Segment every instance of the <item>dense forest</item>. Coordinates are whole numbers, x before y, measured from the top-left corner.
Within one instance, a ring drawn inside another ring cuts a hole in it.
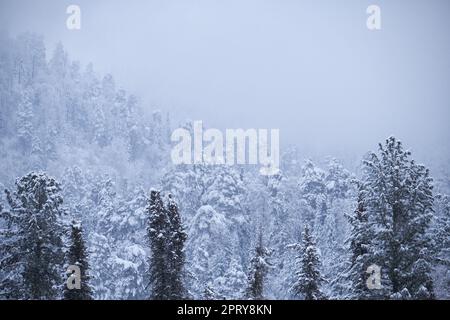
[[[84,67],[69,58],[61,43],[48,55],[42,37],[27,33],[14,38],[0,35],[0,186],[3,191],[0,197],[0,299],[450,299],[450,176],[437,170],[439,177],[432,177],[430,167],[419,164],[401,141],[391,135],[349,168],[336,158],[309,159],[294,147],[283,149],[280,173],[270,176],[261,176],[256,166],[173,165],[170,160],[170,134],[176,126],[168,113],[143,107],[138,98],[117,86],[111,74],[99,78],[91,64]],[[81,289],[67,289],[67,267],[76,264],[81,270]],[[380,266],[381,287],[368,288],[369,266]],[[180,125],[192,131],[191,124],[187,121]]]

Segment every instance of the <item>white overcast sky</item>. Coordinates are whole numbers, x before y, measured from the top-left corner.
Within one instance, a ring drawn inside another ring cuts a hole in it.
[[[12,35],[31,30],[44,36],[50,50],[60,40],[72,58],[85,63],[92,61],[99,74],[112,73],[117,83],[140,97],[145,107],[169,110],[181,119],[203,120],[207,126],[222,128],[280,128],[282,141],[330,153],[346,151],[360,154],[365,150],[376,148],[376,143],[391,134],[396,135],[415,151],[433,150],[438,154],[447,152],[450,139],[449,119],[450,101],[450,1],[446,0],[340,0],[181,0],[177,1],[163,0],[82,0],[65,1],[57,0],[0,0],[0,27]],[[381,6],[382,31],[369,31],[366,27],[366,9],[371,3]],[[77,3],[81,9],[82,27],[80,31],[66,30],[66,6]]]

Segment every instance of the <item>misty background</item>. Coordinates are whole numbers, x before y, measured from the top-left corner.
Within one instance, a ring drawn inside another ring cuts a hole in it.
[[[86,295],[95,299],[190,299],[366,299],[450,299],[450,221],[449,74],[449,1],[373,1],[192,0],[174,1],[0,1],[0,191],[0,228],[0,299],[55,299],[68,296],[61,289],[67,265],[80,264],[85,272]],[[268,177],[259,174],[260,165],[175,165],[171,159],[171,131],[180,126],[192,130],[186,120],[201,120],[206,128],[280,129],[280,172]],[[373,262],[383,270],[383,290],[367,292],[364,275]],[[81,30],[67,30],[67,6],[75,4],[81,8]],[[381,8],[381,31],[367,29],[367,6],[375,4]]]
[[[57,42],[61,41],[71,58],[85,64],[92,62],[99,75],[113,74],[118,85],[137,95],[146,108],[170,111],[172,118],[181,122],[185,119],[203,120],[206,126],[220,128],[280,128],[282,144],[294,144],[311,153],[358,157],[392,134],[405,142],[419,159],[448,158],[449,126],[450,40],[448,36],[450,3],[444,0],[422,1],[255,1],[215,1],[148,1],[100,0],[96,1],[2,0],[0,4],[0,29],[12,36],[28,31],[44,35],[49,57]],[[371,3],[381,7],[382,31],[369,31],[366,26],[366,9]],[[81,7],[81,30],[67,30],[66,25],[66,9],[71,3]]]

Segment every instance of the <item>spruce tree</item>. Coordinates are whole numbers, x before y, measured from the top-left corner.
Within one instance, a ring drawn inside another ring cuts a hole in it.
[[[159,191],[151,190],[148,208],[149,220],[147,229],[147,233],[150,243],[151,254],[149,263],[150,267],[149,273],[150,277],[151,293],[151,299],[156,300],[168,300],[170,296],[170,276],[169,269],[168,248],[169,229],[170,225],[169,220]]]
[[[13,217],[10,211],[4,208],[4,206],[0,203],[0,283],[0,300],[20,299],[22,294],[21,281],[22,283],[21,274],[17,268],[19,255],[14,253],[20,236],[17,233],[12,227],[14,226],[13,221]]]
[[[168,250],[167,250],[171,272],[169,275],[169,281],[170,293],[169,299],[174,299],[178,300],[186,297],[186,291],[184,285],[184,269],[185,259],[184,244],[187,238],[187,234],[184,231],[178,209],[178,207],[171,194],[169,194],[168,197],[167,213],[170,225],[169,227],[168,244]]]
[[[149,217],[147,232],[150,243],[151,254],[150,259],[150,272],[151,298],[155,300],[173,300],[186,298],[186,290],[184,286],[184,265],[185,261],[184,246],[187,236],[183,229],[177,205],[169,193],[167,207],[165,206],[159,191],[152,190],[150,196],[148,209]]]
[[[2,238],[0,250],[2,272],[7,274],[10,279],[2,279],[0,291],[5,299],[55,299],[60,297],[62,281],[64,255],[62,238],[64,233],[60,218],[63,211],[61,207],[63,200],[60,194],[61,189],[58,182],[44,173],[31,173],[16,181],[16,191],[12,193],[6,190],[10,210],[1,214],[6,228],[1,234]]]
[[[433,225],[430,231],[430,236],[432,236],[435,261],[434,262],[434,279],[436,287],[436,297],[439,299],[450,299],[450,198],[445,195],[438,194],[435,198],[434,209],[436,213],[436,217],[434,220]]]
[[[433,209],[432,180],[427,169],[422,165],[418,165],[411,158],[411,153],[403,149],[402,143],[391,136],[386,141],[385,145],[379,145],[379,155],[371,153],[368,160],[364,161],[365,169],[365,203],[367,207],[369,226],[374,237],[370,243],[370,251],[374,261],[382,270],[382,288],[381,293],[383,298],[402,299],[410,297],[414,299],[426,299],[434,297],[433,286],[431,275],[433,257],[431,247],[431,242],[427,232],[433,216]]]
[[[268,259],[272,253],[263,245],[262,234],[260,233],[254,255],[250,262],[247,287],[245,297],[251,300],[259,300],[264,299],[264,289],[265,281],[268,271],[271,265]]]
[[[324,280],[320,272],[320,261],[316,246],[316,244],[308,226],[305,227],[302,237],[302,243],[299,247],[300,251],[297,257],[296,262],[297,270],[295,274],[295,282],[291,289],[293,295],[298,298],[302,298],[305,300],[318,300],[325,299],[325,295],[322,293],[321,288]]]
[[[32,149],[33,140],[40,140],[35,136],[33,134],[33,120],[34,116],[33,111],[33,103],[32,99],[33,93],[31,89],[26,89],[21,92],[20,97],[20,101],[17,107],[17,140],[19,149],[22,153],[22,156],[29,155]]]
[[[346,278],[350,281],[351,286],[350,289],[349,298],[354,299],[368,299],[373,297],[376,292],[368,290],[366,283],[369,275],[366,271],[370,264],[370,260],[371,256],[369,252],[369,246],[373,236],[368,224],[368,215],[366,205],[364,201],[365,193],[364,186],[360,182],[359,186],[357,207],[353,214],[348,216],[351,227],[350,236],[348,240],[350,248],[350,259],[349,268],[346,274]]]
[[[66,284],[64,290],[64,299],[69,300],[92,300],[92,290],[89,283],[90,279],[89,272],[88,253],[84,242],[82,229],[80,223],[76,223],[75,221],[71,224],[70,246],[69,250],[67,254],[68,265],[78,266],[80,269],[81,277],[80,275],[81,289],[69,289]]]

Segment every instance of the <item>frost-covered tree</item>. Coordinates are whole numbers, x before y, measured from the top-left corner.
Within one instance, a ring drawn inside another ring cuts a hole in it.
[[[167,250],[170,273],[169,283],[170,293],[170,299],[182,299],[186,297],[186,291],[184,281],[185,253],[185,249],[184,247],[187,236],[182,225],[178,207],[171,194],[168,195],[167,213],[170,225],[169,228]]]
[[[94,101],[94,113],[95,111],[94,120],[94,140],[100,147],[104,147],[109,145],[111,139],[109,135],[106,116],[100,101]]]
[[[409,297],[416,299],[434,298],[433,284],[431,276],[432,263],[433,259],[430,239],[427,232],[433,216],[433,206],[432,181],[428,169],[412,160],[410,152],[404,150],[402,143],[393,137],[388,137],[384,146],[379,144],[379,154],[371,153],[368,159],[364,161],[365,171],[364,183],[365,193],[364,202],[367,208],[369,223],[374,238],[371,240],[369,253],[373,255],[373,261],[382,269],[382,296],[386,298],[401,299]]]
[[[92,300],[92,289],[90,285],[89,266],[89,259],[87,250],[83,236],[83,232],[80,223],[74,221],[71,226],[70,245],[67,255],[67,262],[69,266],[78,266],[80,269],[80,277],[81,289],[73,288],[72,290],[65,286],[64,291],[64,299],[69,300]]]
[[[347,298],[354,299],[366,299],[375,298],[376,291],[368,289],[366,282],[369,275],[366,271],[371,264],[370,244],[374,236],[368,222],[368,214],[365,202],[364,203],[365,195],[364,185],[360,184],[359,187],[357,207],[353,214],[348,216],[351,227],[351,232],[348,241],[350,249],[350,260],[348,269],[345,275],[345,279],[341,279],[342,281],[349,280],[349,288]]]
[[[179,165],[177,166],[168,168],[162,177],[161,182],[164,191],[172,194],[179,202],[179,207],[185,217],[190,220],[194,217],[198,209],[206,202],[201,199],[211,185],[212,174],[211,173],[211,167],[203,165]]]
[[[275,256],[280,255],[279,260],[283,260],[284,249],[291,239],[290,239],[292,235],[290,230],[293,222],[289,215],[289,199],[286,193],[286,179],[281,172],[273,176],[270,176],[266,179],[265,190],[267,194],[266,196],[267,208],[262,208],[267,210],[267,214],[262,218],[267,221],[254,221],[254,223],[270,223],[270,247],[275,249]],[[248,195],[252,198],[253,192]]]
[[[71,214],[82,222],[90,255],[89,259],[90,265],[91,284],[95,299],[143,299],[148,297],[146,286],[148,282],[144,276],[148,270],[148,243],[145,236],[147,223],[146,212],[147,199],[144,189],[130,184],[125,184],[126,189],[122,190],[113,177],[106,175],[91,174],[89,170],[84,171],[77,167],[70,167],[64,173],[64,181],[65,203],[71,208]]]
[[[311,231],[317,242],[317,247],[321,253],[322,273],[327,280],[322,289],[325,295],[331,298],[339,298],[345,289],[340,278],[345,270],[345,263],[346,259],[342,259],[346,254],[344,247],[345,236],[348,231],[347,222],[344,214],[350,210],[350,205],[353,201],[353,188],[351,182],[352,178],[350,173],[335,159],[331,158],[328,162],[326,169],[324,170],[315,165],[311,160],[307,160],[301,171],[301,176],[299,182],[299,195],[302,202],[295,208],[301,213],[302,219],[306,224],[311,225]]]
[[[239,239],[235,230],[230,226],[231,222],[226,218],[224,214],[217,212],[211,205],[206,205],[199,208],[191,223],[188,234],[188,239],[186,245],[186,252],[189,271],[195,278],[190,285],[190,290],[195,297],[202,297],[204,289],[204,284],[207,283],[214,287],[216,293],[228,299],[242,297],[242,290],[245,286],[246,281],[246,277],[242,267],[240,253],[235,249]]]
[[[71,209],[71,214],[83,223],[83,228],[86,233],[86,243],[89,253],[90,273],[91,279],[90,283],[93,288],[93,294],[95,299],[105,299],[117,297],[116,293],[121,287],[122,281],[117,281],[117,277],[115,259],[115,251],[117,246],[116,239],[116,234],[114,228],[117,224],[117,215],[120,199],[116,192],[116,187],[113,181],[109,175],[92,175],[88,172],[83,172],[79,167],[73,167],[66,170],[64,176],[64,186],[66,201]]]
[[[242,198],[245,193],[244,183],[239,171],[234,168],[227,166],[217,166],[209,172],[210,178],[208,188],[203,196],[202,201],[212,206],[217,210],[226,214],[231,219],[236,219],[236,222],[241,223],[244,215],[242,204]]]
[[[325,179],[325,172],[321,169],[316,166],[311,160],[307,160],[302,168],[302,176],[299,183],[299,188],[302,198],[306,200],[306,203],[310,206],[312,210],[319,210],[326,201],[326,191],[327,191]],[[314,222],[314,215],[310,219],[310,223]]]
[[[174,194],[174,197],[178,200],[185,219],[191,223],[188,229],[188,240],[186,244],[186,253],[189,272],[196,281],[189,281],[189,289],[195,297],[202,297],[205,283],[211,283],[219,294],[229,298],[238,298],[239,293],[245,285],[245,270],[251,236],[249,232],[249,212],[244,204],[246,192],[242,175],[234,168],[222,166],[213,167],[202,165],[178,166],[168,171],[164,176],[162,182],[164,190]]]
[[[306,300],[318,300],[325,299],[325,296],[322,292],[321,288],[324,281],[320,271],[321,265],[319,255],[317,251],[316,244],[308,226],[306,226],[303,233],[301,246],[296,246],[299,252],[296,261],[297,269],[295,273],[295,281],[291,288],[291,292],[294,297]]]
[[[208,186],[203,195],[201,201],[205,204],[210,205],[218,212],[222,213],[230,223],[229,226],[231,232],[237,235],[237,241],[232,245],[236,246],[235,250],[241,254],[238,260],[245,264],[246,258],[243,253],[249,251],[250,247],[250,233],[249,216],[243,204],[243,200],[245,196],[246,190],[244,184],[243,177],[237,169],[227,166],[218,166],[209,172]]]
[[[328,162],[325,176],[325,180],[328,202],[331,207],[335,200],[347,198],[348,194],[352,189],[352,183],[351,185],[352,176],[348,170],[346,170],[338,160],[334,158],[330,158]]]
[[[150,267],[149,273],[151,289],[151,298],[155,300],[166,300],[170,298],[169,288],[170,275],[168,272],[169,265],[168,264],[167,249],[170,223],[159,191],[151,190],[148,208],[148,220],[147,234],[150,244],[151,254],[149,263]]]
[[[43,173],[37,173],[33,172],[16,181],[16,189],[13,193],[6,191],[10,210],[3,213],[2,218],[7,228],[3,230],[0,250],[2,274],[8,277],[2,279],[0,291],[4,298],[35,299],[55,299],[60,297],[62,292],[64,256],[63,249],[63,237],[64,231],[61,221],[63,211],[61,207],[63,200],[60,193],[61,189],[57,181]]]
[[[435,285],[436,297],[440,299],[450,299],[450,200],[448,196],[439,194],[435,196],[434,208],[436,215],[430,230],[430,236],[432,239],[435,258],[433,277]]]
[[[15,42],[9,43],[10,47],[14,50],[14,55],[11,57],[14,59],[13,68],[11,75],[17,80],[18,84],[28,86],[42,79],[46,72],[46,62],[44,41],[42,36],[31,33],[23,33],[18,36]]]
[[[140,128],[136,125],[134,125],[128,130],[127,141],[128,139],[127,144],[128,158],[130,161],[134,161],[140,158],[144,150],[144,143],[142,135]]]
[[[33,135],[33,115],[32,95],[33,93],[29,90],[24,90],[21,94],[19,104],[17,110],[17,136],[19,147],[23,155],[30,153],[32,148],[34,139],[37,139]]]
[[[259,300],[264,299],[264,290],[266,278],[268,272],[271,267],[271,263],[267,260],[270,258],[271,252],[265,247],[263,243],[262,234],[260,233],[253,257],[250,261],[250,266],[248,271],[248,275],[247,288],[245,293],[245,297],[251,300]]]
[[[15,247],[19,241],[19,236],[16,231],[10,229],[15,225],[12,220],[13,218],[10,211],[8,210],[0,203],[0,212],[1,216],[0,223],[0,257],[1,255],[0,264],[0,299],[19,299],[22,297],[21,286],[22,281],[21,274],[17,268],[19,255],[14,254]]]
[[[122,199],[115,205],[117,209],[111,222],[114,242],[111,251],[112,265],[113,275],[115,279],[120,279],[115,283],[114,297],[118,299],[144,299],[148,297],[146,288],[148,280],[145,276],[148,269],[148,243],[146,240],[146,227],[147,223],[146,212],[146,207],[148,200],[142,188],[128,190],[129,195],[126,199]]]
[[[68,59],[67,54],[64,50],[63,46],[61,42],[58,42],[55,48],[49,64],[50,70],[57,78],[61,79],[65,77],[68,67]]]
[[[150,194],[149,204],[147,210],[149,217],[147,230],[147,234],[150,244],[151,254],[149,263],[150,267],[149,273],[151,289],[151,298],[157,300],[169,300],[186,298],[187,294],[184,282],[184,265],[185,261],[184,244],[186,240],[186,234],[183,228],[177,205],[171,195],[168,195],[168,203],[166,207],[159,191],[152,190]]]

